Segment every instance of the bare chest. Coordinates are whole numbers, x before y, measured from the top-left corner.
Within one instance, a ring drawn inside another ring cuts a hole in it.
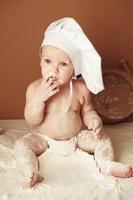
[[[73,91],[72,95],[70,98],[70,94],[68,89],[65,90],[60,92],[54,96],[49,99],[50,100],[46,102],[46,104],[45,111],[48,112],[59,112],[64,110],[68,107],[69,110],[77,111],[80,110],[81,106],[79,98],[79,94],[75,91]]]

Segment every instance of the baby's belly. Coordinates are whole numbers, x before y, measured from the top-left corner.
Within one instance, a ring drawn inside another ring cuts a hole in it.
[[[71,138],[77,135],[80,131],[82,127],[82,122],[79,111],[70,111],[66,113],[62,112],[54,113],[45,113],[45,115],[43,123],[38,127],[38,131],[42,134],[44,134],[54,139],[59,140],[66,140]]]

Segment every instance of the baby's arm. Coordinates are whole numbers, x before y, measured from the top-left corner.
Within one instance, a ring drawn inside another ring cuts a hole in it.
[[[83,94],[84,98],[84,102],[82,108],[81,114],[83,119],[84,124],[88,127],[89,130],[94,130],[95,134],[95,138],[98,139],[100,139],[103,135],[103,128],[102,121],[98,114],[97,113],[94,109],[92,102],[92,98],[91,93],[86,87],[85,84],[82,89]]]
[[[24,114],[25,118],[28,123],[29,124],[33,126],[39,125],[43,120],[44,119],[44,115],[45,103],[48,99],[59,91],[59,90],[57,87],[60,85],[56,82],[55,82],[53,78],[48,78],[50,79],[41,79],[34,82],[29,85],[26,94],[26,102]]]

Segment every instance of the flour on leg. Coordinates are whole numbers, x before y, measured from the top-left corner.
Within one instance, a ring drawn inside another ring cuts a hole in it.
[[[30,187],[31,187],[37,183],[42,181],[44,179],[40,173],[39,172],[39,163],[38,156],[40,155],[47,149],[48,145],[47,143],[39,134],[35,133],[30,133],[25,136],[17,141],[15,145],[15,152],[16,162],[19,169],[24,178],[25,184]]]
[[[133,164],[127,164],[116,162],[115,163],[113,148],[111,141],[109,137],[106,137],[99,141],[99,142],[97,146],[96,147],[94,156],[98,166],[103,174],[109,175],[120,178],[126,178],[133,177]]]
[[[125,164],[114,162],[112,162],[112,166],[110,171],[109,174],[110,175],[114,176],[115,177],[122,178],[126,178],[133,177],[133,163],[132,165],[130,164]]]

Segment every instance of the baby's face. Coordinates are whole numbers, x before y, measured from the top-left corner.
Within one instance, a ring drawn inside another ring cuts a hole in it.
[[[54,77],[56,81],[58,81],[60,85],[66,84],[71,78],[73,76],[74,70],[72,63],[69,57],[65,52],[58,48],[51,46],[47,45],[47,46],[42,47],[41,57],[41,61],[40,63],[42,75],[45,78]]]

